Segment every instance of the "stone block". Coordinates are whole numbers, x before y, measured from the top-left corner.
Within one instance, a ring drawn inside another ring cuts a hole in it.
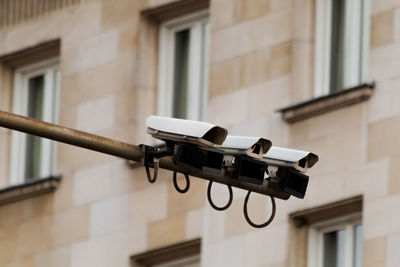
[[[291,43],[285,43],[271,47],[271,52],[270,73],[271,78],[286,75],[290,73],[292,68],[292,47]]]
[[[56,39],[60,37],[60,30],[61,20],[57,17],[48,17],[48,20],[39,20],[31,21],[31,23],[22,23],[16,27],[9,27],[7,31],[7,37],[1,42],[4,44],[3,48],[4,50],[0,52],[3,55],[11,53],[46,42]]]
[[[373,15],[371,18],[371,47],[372,49],[376,47],[383,46],[393,42],[394,32],[394,23],[393,10],[388,11]]]
[[[381,238],[372,239],[364,242],[363,247],[363,264],[365,264],[365,266],[383,266],[378,263],[385,262],[386,254],[386,250],[387,238],[385,237],[379,237]]]
[[[115,124],[119,125],[124,124],[133,124],[136,118],[136,107],[135,103],[137,102],[137,92],[133,88],[131,89],[122,90],[115,94],[115,104],[114,108],[115,118]]]
[[[400,194],[399,194],[388,197],[369,201],[365,201],[364,205],[363,216],[363,236],[364,240],[369,240],[390,235],[400,233],[400,216],[394,211],[397,211],[400,201]]]
[[[238,19],[240,11],[240,0],[221,0],[217,1],[210,1],[210,24],[213,31],[218,30],[222,28],[230,26],[235,23]],[[212,15],[217,14],[219,15]]]
[[[122,231],[127,230],[131,224],[130,223],[130,196],[127,194],[123,195],[112,198],[93,204],[90,209],[90,237],[93,238],[97,237],[111,234]]]
[[[34,266],[37,267],[67,267],[71,266],[71,247],[69,246],[61,246],[63,247],[59,247],[37,254],[34,259]]]
[[[400,2],[397,0],[372,0],[371,3],[371,14],[381,13],[382,12],[399,7],[400,7]]]
[[[400,155],[400,151],[397,149],[400,144],[397,137],[399,136],[400,132],[400,116],[396,116],[370,124],[368,126],[368,160],[374,160],[390,156],[395,156]]]
[[[228,27],[218,31],[214,31],[212,35],[210,47],[210,58],[211,64],[225,61],[226,60],[231,59],[249,52],[254,49],[255,45],[251,38],[251,30],[253,27],[252,23],[255,23],[252,21],[248,21],[250,22],[245,22],[232,27]]]
[[[226,229],[225,234],[226,238],[244,234],[251,231],[256,229],[248,224],[244,217],[243,211],[244,199],[237,199],[233,201],[231,206],[226,212]],[[268,219],[271,214],[271,200],[263,195],[252,193],[249,199],[248,206],[248,212],[249,216],[254,223],[259,224],[264,222]]]
[[[40,252],[50,249],[52,245],[53,237],[53,232],[52,228],[53,218],[52,216],[42,216],[23,223],[18,226],[17,243],[15,249],[15,258],[23,258],[30,257]]]
[[[115,121],[115,95],[112,94],[107,96],[84,103],[80,104],[77,111],[77,128],[83,131],[92,132],[90,133],[101,131],[110,128],[114,125]]]
[[[19,260],[8,263],[7,264],[6,266],[9,267],[35,267],[35,265],[33,257],[25,257],[27,258],[19,259]]]
[[[59,246],[64,245],[76,242],[85,239],[89,238],[89,230],[90,210],[88,205],[84,205],[76,208],[61,212],[59,212],[54,215],[53,226],[53,232],[54,230],[53,239],[53,246]]]
[[[361,130],[363,129],[351,128],[346,131],[346,135],[338,133],[331,136],[327,136],[312,140],[305,141],[301,143],[293,144],[288,145],[292,148],[302,150],[311,151],[319,156],[319,161],[315,167],[311,170],[310,175],[316,175],[323,176],[340,171],[351,169],[355,166],[357,166],[365,162],[366,144],[366,133]],[[326,125],[321,127],[326,127]]]
[[[53,208],[54,212],[56,212],[68,209],[72,207],[73,205],[72,197],[73,195],[73,176],[70,171],[64,170],[59,171],[63,174],[62,181],[59,185],[53,197]]]
[[[68,266],[75,267],[80,267],[95,266],[99,267],[118,266],[130,266],[130,256],[137,253],[142,252],[146,249],[146,229],[145,225],[138,225],[128,231],[124,231],[98,238],[80,242],[78,243],[74,243],[71,247],[71,264]]]
[[[203,236],[204,220],[204,208],[187,212],[186,215],[185,232],[186,230],[185,237],[187,239],[193,239],[198,238]]]
[[[288,227],[285,223],[281,225],[271,225],[266,228],[262,229],[246,234],[244,240],[244,266],[269,266],[273,264],[284,264],[286,259],[286,249],[288,246]],[[271,240],[273,240],[273,246],[271,246]]]
[[[136,189],[136,190],[141,189],[148,185],[144,170],[142,168],[135,170],[129,168],[126,161],[122,159],[118,159],[112,161],[90,167],[81,169],[75,173],[73,185],[73,205],[81,205],[108,198],[115,195],[128,193],[130,191]]]
[[[397,235],[392,235],[387,238],[387,247],[386,262],[387,262],[386,266],[389,267],[395,267],[400,265],[400,256],[399,252],[400,242],[400,234],[395,234]]]
[[[10,262],[15,259],[16,259],[17,254],[18,238],[18,230],[16,226],[16,225],[13,227],[1,227],[0,230],[0,262],[5,263]]]
[[[253,21],[251,27],[251,39],[254,44],[254,47],[259,47],[270,46],[280,44],[287,42],[291,39],[292,35],[293,21],[293,10],[291,9],[281,11],[272,13],[270,15],[261,17],[258,19]],[[279,31],[275,30],[279,28]]]
[[[132,84],[129,77],[132,76],[133,68],[132,63],[129,62],[127,58],[119,58],[107,64],[71,75],[62,77],[61,104],[61,111],[66,110],[71,110],[71,108],[76,108],[79,104],[91,101],[91,100],[98,99],[108,96],[113,93],[116,93],[122,90],[128,90],[132,88]]]
[[[148,116],[152,115],[157,114],[156,105],[157,107],[157,93],[153,90],[145,90],[139,89],[141,90],[137,90],[137,100],[135,105],[136,109],[135,114],[136,112],[136,129],[134,137],[133,136],[132,141],[138,144],[142,143],[145,144],[153,144],[156,140],[146,133],[147,126],[146,126],[145,122]]]
[[[104,164],[99,164],[99,165],[77,171],[74,177],[73,192],[73,204],[77,206],[100,200],[105,198],[110,195],[108,195],[108,187],[111,183],[113,175],[111,173],[111,163],[106,163]]]
[[[387,196],[388,192],[392,191],[390,183],[390,176],[389,171],[390,161],[386,158],[379,160],[375,161],[371,161],[367,163],[362,165],[356,166],[351,170],[346,172],[341,172],[340,175],[342,175],[345,182],[344,189],[343,193],[347,196],[363,195],[364,200],[369,200],[378,199]]]
[[[80,72],[109,63],[116,59],[118,52],[118,33],[115,29],[81,40],[76,46],[62,47],[61,55],[64,60],[61,63],[64,75],[67,76]]]
[[[302,0],[298,1],[293,1],[292,4],[294,11],[294,22],[293,26],[294,28],[293,35],[293,39],[297,41],[312,41],[314,34],[314,27],[315,21],[314,23],[315,13],[315,1],[311,0]]]
[[[389,195],[398,194],[400,193],[400,174],[398,170],[398,167],[400,163],[400,157],[394,157],[389,159],[389,174],[388,187],[388,191]]]
[[[373,49],[370,54],[370,77],[375,80],[378,80],[379,82],[396,78],[400,75],[400,70],[397,66],[400,59],[400,43],[389,44],[384,46]]]
[[[314,85],[313,82],[314,68],[313,64],[314,58],[313,41],[293,41],[292,44],[292,72],[293,90],[291,90],[291,103],[299,103],[311,99],[313,96],[313,89]]]
[[[130,208],[129,206],[130,220],[134,226],[139,223],[144,223],[146,224],[165,219],[167,218],[168,196],[168,183],[159,180],[157,183],[151,185],[147,185],[144,189],[138,190],[130,194]]]
[[[245,55],[241,57],[240,80],[240,86],[241,88],[267,81],[269,78],[269,73],[274,71],[270,65],[270,50],[267,46],[266,48],[260,49]]]
[[[270,1],[268,0],[261,0],[263,1],[257,0],[242,0],[241,3],[241,19],[244,20],[251,19],[265,14],[269,12],[270,10]]]
[[[291,8],[293,6],[293,2],[297,2],[296,1],[290,0],[270,0],[270,4],[272,12],[273,11],[277,11]]]
[[[179,215],[190,211],[199,209],[204,207],[205,203],[206,195],[206,182],[201,179],[190,177],[190,188],[187,194],[182,194],[177,192],[172,182],[169,183],[168,196],[168,216],[171,217]],[[183,188],[185,186],[185,182],[184,178],[182,174],[178,173],[177,176],[178,185]]]
[[[225,231],[226,227],[225,226],[226,212],[222,212],[214,210],[210,205],[207,205],[204,211],[204,231],[202,237],[203,238],[202,243],[204,244],[208,244],[217,243],[223,241],[225,238]]]
[[[220,242],[208,245],[203,246],[202,251],[202,266],[214,267],[227,266],[235,267],[244,266],[244,236],[238,236],[232,238],[226,239]],[[225,254],[227,256],[221,256]]]
[[[400,40],[400,8],[398,8],[393,11],[394,23],[393,30],[394,28],[394,41],[397,42]]]
[[[57,165],[58,171],[67,172],[75,171],[79,169],[87,169],[97,165],[105,164],[105,163],[110,161],[110,155],[105,154],[90,150],[86,149],[78,148],[77,147],[61,143],[57,143]]]
[[[179,216],[172,217],[149,224],[147,230],[147,249],[149,250],[166,246],[181,242],[185,240],[185,225],[186,221],[184,215],[177,215]]]
[[[286,42],[290,40],[292,33],[292,10],[287,10],[276,12],[258,18],[253,20],[247,21],[236,26],[227,28],[213,33],[211,44],[211,63],[219,62],[239,56],[250,52],[258,48],[269,46]],[[275,30],[279,27],[279,31]]]
[[[207,117],[208,121],[223,127],[227,127],[246,121],[248,117],[248,89],[243,89],[241,90],[234,91],[230,93],[218,96],[211,98],[208,104]],[[229,103],[229,105],[226,104]]]
[[[15,226],[19,224],[25,220],[24,209],[24,204],[23,200],[18,202],[10,203],[1,207],[0,210],[0,229]]]
[[[345,178],[338,173],[333,173],[335,174],[321,176],[309,174],[312,179],[309,183],[307,188],[307,192],[304,200],[307,205],[314,206],[321,205],[336,201],[339,199],[342,199],[348,197],[344,195],[345,185]]]
[[[106,0],[101,1],[102,6],[101,13],[101,22],[103,30],[107,30],[118,26],[122,23],[126,23],[126,21],[134,16],[138,18],[139,16],[139,11],[143,6],[142,2],[138,1],[123,0],[119,0],[111,2]]]
[[[400,105],[397,105],[398,101],[396,100],[400,98],[400,78],[395,78],[389,80],[380,82],[374,90],[374,94],[366,104],[367,114],[368,123],[372,123],[381,120],[400,115]]]
[[[241,66],[241,60],[238,58],[233,58],[235,59],[228,60],[211,66],[210,77],[209,97],[211,98],[222,94],[227,93],[240,88]]]
[[[75,9],[74,12],[69,12],[69,14],[60,17],[61,22],[60,25],[60,35],[62,35],[63,45],[70,45],[75,44],[81,41],[81,39],[90,37],[100,32],[101,14],[102,7],[100,1],[94,1],[90,2],[86,2],[78,8]]]

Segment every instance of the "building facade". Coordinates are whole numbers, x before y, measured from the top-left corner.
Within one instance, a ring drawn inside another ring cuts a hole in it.
[[[266,137],[275,145],[310,151],[319,155],[320,161],[311,169],[307,193],[304,199],[277,200],[277,211],[274,221],[266,228],[258,229],[250,227],[243,217],[243,203],[247,192],[235,188],[232,206],[224,212],[215,211],[206,201],[206,181],[192,177],[190,191],[180,195],[172,185],[172,172],[161,171],[156,183],[148,184],[144,168],[126,160],[0,128],[0,266],[238,266],[296,267],[339,266],[400,266],[400,175],[394,172],[399,161],[400,111],[400,2],[390,0],[212,0],[1,0],[0,5],[0,109],[135,144],[159,144],[146,133],[145,119],[151,114],[208,121],[227,128],[230,134]],[[249,214],[255,222],[262,223],[270,212],[269,198],[252,193],[249,204]],[[214,184],[212,194],[216,204],[221,205],[229,199],[227,186]]]

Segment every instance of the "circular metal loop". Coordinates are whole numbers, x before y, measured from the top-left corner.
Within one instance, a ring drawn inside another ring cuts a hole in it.
[[[183,174],[185,178],[186,182],[186,187],[182,189],[178,186],[177,181],[177,172],[173,172],[173,183],[176,190],[180,193],[185,193],[189,190],[190,186],[190,180],[188,175],[187,174]]]
[[[262,228],[267,226],[273,221],[276,211],[276,206],[275,199],[271,196],[270,196],[272,204],[272,212],[270,218],[264,223],[260,224],[256,224],[251,221],[248,215],[247,206],[251,191],[248,191],[244,203],[244,207],[243,209],[245,218],[248,223],[252,226],[256,228]]]
[[[150,184],[151,183],[155,183],[156,180],[158,175],[158,162],[154,162],[154,170],[153,177],[151,177],[150,171],[148,166],[145,166],[145,167],[147,178]]]
[[[229,190],[229,200],[227,204],[225,206],[221,207],[216,206],[213,202],[211,196],[212,181],[209,181],[208,187],[207,190],[207,197],[210,205],[215,209],[219,211],[221,211],[225,210],[230,207],[231,204],[233,199],[233,193],[232,189],[230,185],[227,185]]]

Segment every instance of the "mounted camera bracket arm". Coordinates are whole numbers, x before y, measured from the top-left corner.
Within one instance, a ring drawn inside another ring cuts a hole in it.
[[[0,111],[0,126],[10,129],[68,144],[107,154],[137,162],[144,162],[144,158],[143,147],[122,142],[100,136],[69,128],[37,120],[3,111]],[[225,172],[217,173],[205,170],[193,170],[189,171],[181,166],[175,164],[172,156],[161,156],[154,151],[153,158],[159,158],[159,168],[170,170],[176,172],[186,173],[192,176],[219,183],[228,185],[261,194],[284,199],[288,199],[291,195],[281,190],[278,184],[267,181],[260,185],[253,184],[230,178]]]

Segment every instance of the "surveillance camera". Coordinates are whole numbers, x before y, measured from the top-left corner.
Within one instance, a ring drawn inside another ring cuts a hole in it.
[[[174,156],[174,163],[182,166],[187,169],[195,171],[202,170],[206,170],[218,173],[222,171],[223,165],[224,154],[221,150],[213,148],[197,146],[192,144],[185,143],[179,142],[181,143],[177,143]]]
[[[267,171],[269,178],[277,178],[279,181],[280,188],[284,191],[298,198],[304,198],[309,180],[308,176],[304,174],[308,168],[311,168],[318,160],[318,156],[309,152],[273,146],[272,146],[268,152],[263,155],[263,160],[266,162],[268,171]]]
[[[225,140],[221,147],[222,150],[224,150],[225,154],[242,154],[246,155],[250,157],[258,158],[262,158],[265,153],[269,150],[272,144],[271,141],[266,139],[257,137],[235,136],[228,135]]]
[[[263,184],[266,170],[266,163],[262,160],[263,154],[265,154],[271,146],[271,141],[263,138],[256,137],[234,136],[228,135],[224,142],[220,148],[224,153],[224,165],[225,167],[233,170],[231,176],[240,180],[256,184]]]
[[[263,160],[269,165],[284,167],[291,167],[301,172],[306,172],[308,168],[311,168],[318,160],[318,156],[312,153],[304,151],[285,148],[273,146],[268,150],[268,152],[263,155]]]
[[[147,133],[158,139],[165,141],[169,141],[189,143],[201,146],[212,147],[219,147],[224,141],[227,135],[227,129],[204,122],[171,118],[156,116],[149,116],[146,121],[147,128]]]

